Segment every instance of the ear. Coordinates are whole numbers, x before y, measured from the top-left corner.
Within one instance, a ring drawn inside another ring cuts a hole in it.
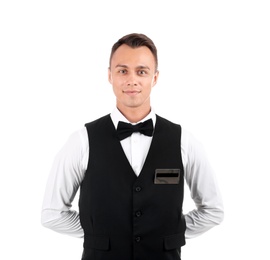
[[[111,85],[112,83],[112,74],[110,68],[108,68],[108,80],[110,83]]]
[[[153,78],[153,82],[152,86],[153,88],[156,84],[158,80],[159,75],[159,71],[157,70],[155,73],[154,77]]]

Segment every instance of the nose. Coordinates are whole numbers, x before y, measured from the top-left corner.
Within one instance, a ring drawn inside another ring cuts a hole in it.
[[[130,73],[128,78],[127,81],[127,86],[137,86],[138,82],[137,84],[137,78],[135,74],[134,73]]]
[[[126,85],[132,87],[134,86],[137,86],[137,83],[133,82],[133,83],[130,82]]]

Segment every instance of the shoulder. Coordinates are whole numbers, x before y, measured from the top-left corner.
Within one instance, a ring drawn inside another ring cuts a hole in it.
[[[85,124],[85,126],[87,129],[91,127],[104,124],[104,123],[109,121],[110,117],[110,115],[108,114],[106,115],[101,117]]]
[[[172,125],[179,126],[180,126],[180,125],[169,120],[161,116],[156,114],[156,116],[157,120],[163,123],[164,124]]]
[[[168,126],[177,127],[175,128],[181,131],[181,141],[184,147],[201,145],[197,138],[188,130],[183,126],[180,124],[173,121],[167,119],[159,115],[156,115],[157,119],[158,122],[159,120],[159,123]]]
[[[180,137],[181,135],[181,125],[175,123],[165,118],[158,115],[156,115],[156,122],[157,130],[155,128],[155,131],[163,131],[168,132],[168,130],[172,134],[176,135]]]

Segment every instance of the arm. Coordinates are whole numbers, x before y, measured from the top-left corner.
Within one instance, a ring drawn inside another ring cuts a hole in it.
[[[54,161],[48,180],[46,188],[42,207],[41,220],[42,225],[57,232],[77,237],[83,237],[84,235],[83,230],[81,226],[78,212],[71,210],[73,200],[79,188],[80,184],[83,180],[88,161],[88,153],[89,149],[88,145],[88,141],[85,128],[72,134],[64,146],[57,155]]]
[[[224,217],[222,197],[220,193],[215,175],[211,167],[201,144],[191,135],[183,130],[181,146],[186,182],[190,190],[191,197],[197,207],[184,216],[187,224],[186,234],[186,238],[192,238],[202,234],[223,221],[223,215]]]

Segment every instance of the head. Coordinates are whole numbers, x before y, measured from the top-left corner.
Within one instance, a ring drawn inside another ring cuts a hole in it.
[[[117,102],[117,106],[120,111],[126,115],[129,111],[141,111],[145,114],[149,113],[150,109],[150,95],[152,88],[156,84],[158,77],[158,65],[157,50],[152,40],[142,34],[137,34],[133,33],[125,36],[118,40],[112,47],[110,58],[110,64],[108,72],[109,81],[112,85]]]

